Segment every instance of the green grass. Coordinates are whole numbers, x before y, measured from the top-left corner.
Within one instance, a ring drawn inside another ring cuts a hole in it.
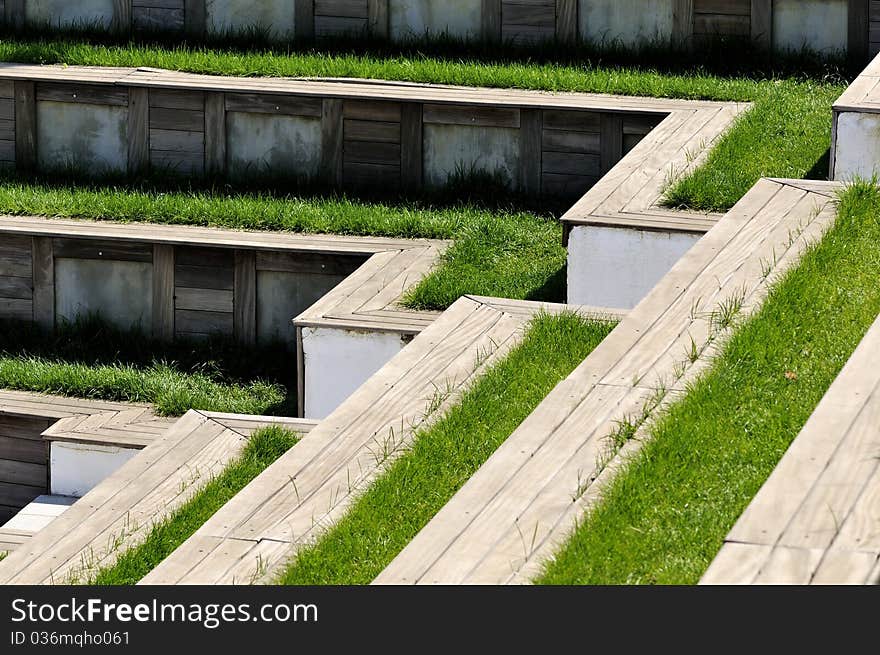
[[[88,318],[49,334],[20,323],[0,322],[0,388],[22,390],[107,400],[152,403],[159,415],[178,416],[191,409],[250,414],[292,414],[294,398],[286,389],[294,387],[294,355],[277,346],[259,349],[245,348],[228,339],[216,338],[204,343],[181,341],[171,344],[158,342],[137,331],[122,331],[109,327],[96,318]]]
[[[92,582],[98,585],[133,585],[150,572],[187,539],[227,502],[296,443],[299,436],[276,425],[256,431],[250,438],[242,453],[218,475],[210,481],[189,500],[165,519],[155,525],[141,544],[122,553],[113,566],[99,570]]]
[[[0,213],[73,217],[124,222],[141,221],[163,224],[213,226],[227,228],[410,238],[455,239],[454,245],[445,253],[443,264],[413,291],[406,304],[419,309],[445,309],[464,293],[521,299],[560,301],[564,298],[561,273],[566,259],[560,224],[550,216],[501,207],[487,208],[475,203],[438,207],[424,201],[368,202],[342,197],[311,197],[278,195],[265,191],[233,192],[224,186],[180,188],[177,184],[160,184],[151,179],[133,187],[125,184],[52,181],[45,177],[35,181],[11,175],[0,177]]]
[[[613,584],[632,583],[695,584],[719,549],[726,534],[765,481],[880,312],[880,193],[872,184],[858,183],[843,193],[836,223],[819,244],[811,248],[798,266],[776,283],[760,312],[739,327],[710,370],[652,428],[652,437],[608,488],[597,506],[584,518],[570,541],[548,565],[539,582],[549,584]]]
[[[359,498],[343,519],[313,546],[301,552],[281,577],[283,584],[366,584],[373,580],[526,417],[560,380],[567,376],[607,335],[614,324],[591,321],[570,313],[559,316],[541,316],[533,321],[522,343],[480,377],[455,406],[433,426],[417,433],[412,448],[403,455]]]
[[[725,60],[742,61],[735,48],[720,49],[713,58],[715,73],[694,60],[662,55],[645,59],[657,68],[644,68],[634,56],[624,57],[620,66],[615,58],[589,57],[555,51],[547,59],[523,57],[501,62],[491,51],[442,49],[440,54],[431,54],[431,48],[333,54],[316,50],[264,50],[128,44],[93,44],[73,38],[52,40],[10,38],[0,42],[0,61],[112,66],[151,66],[199,73],[233,75],[360,77],[402,81],[558,91],[575,91],[676,98],[755,102],[754,109],[730,131],[707,166],[670,189],[669,204],[709,210],[726,210],[762,176],[789,177],[820,177],[827,173],[826,153],[830,144],[831,104],[846,86],[837,69],[812,68],[809,77],[792,72],[792,67],[744,72],[734,65],[725,65]]]

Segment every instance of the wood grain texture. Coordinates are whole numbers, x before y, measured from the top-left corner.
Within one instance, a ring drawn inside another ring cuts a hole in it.
[[[43,237],[32,237],[33,284],[33,321],[42,328],[50,330],[55,328],[55,299],[53,243],[51,238]]]
[[[132,26],[132,0],[113,0],[113,7],[111,25],[111,31],[120,35],[129,33]]]
[[[155,244],[153,248],[152,289],[152,328],[154,338],[169,341],[174,338],[175,330],[174,320],[175,308],[175,254],[173,245]]]
[[[872,18],[869,0],[848,0],[848,54],[854,61],[864,61],[868,58],[871,22]]]
[[[226,98],[226,111],[232,111],[252,113],[265,113],[279,115],[287,115],[320,118],[322,113],[322,100],[316,97],[290,96],[261,93],[227,93]]]
[[[47,101],[73,103],[80,103],[113,106],[127,106],[129,102],[128,88],[107,85],[72,83],[59,83],[41,82],[36,84],[36,101]]]
[[[542,110],[521,110],[521,120],[519,144],[520,148],[520,188],[526,195],[534,197],[540,194],[541,190],[542,160]]]
[[[422,105],[418,103],[407,103],[402,106],[400,129],[401,157],[401,184],[403,189],[411,192],[421,189],[423,184],[423,126]]]
[[[234,302],[234,322],[233,333],[239,342],[246,345],[253,345],[256,341],[256,292],[256,258],[253,250],[235,250]]]
[[[378,39],[387,39],[389,35],[389,0],[368,0],[368,32],[370,37]]]
[[[481,5],[481,35],[484,40],[491,43],[499,42],[501,39],[502,15],[501,4],[503,0],[482,0]]]
[[[144,88],[130,88],[129,93],[128,130],[128,170],[131,175],[144,174],[149,166],[149,90]]]
[[[325,183],[331,186],[338,187],[342,181],[342,173],[344,138],[343,109],[343,101],[335,99],[325,99],[323,103],[321,128],[322,132],[321,153],[321,175]]]
[[[751,0],[750,23],[750,32],[753,43],[761,50],[768,52],[772,49],[772,38],[773,8],[772,3],[765,0]]]
[[[204,36],[206,27],[206,5],[205,0],[184,0],[184,25],[186,33],[195,38],[201,38]]]
[[[205,98],[205,113],[204,118],[205,140],[205,171],[210,176],[223,176],[226,171],[227,148],[226,139],[226,106],[225,93],[208,93]]]
[[[578,0],[556,0],[556,24],[555,35],[557,40],[562,43],[572,44],[578,40],[579,32],[579,5]]]
[[[295,12],[294,26],[295,32],[295,37],[298,41],[303,40],[312,40],[315,36],[315,4],[314,0],[294,0],[295,4],[294,10]]]
[[[619,115],[611,114],[601,114],[600,166],[600,172],[603,174],[608,172],[623,157],[623,126],[622,119]]]
[[[672,35],[673,43],[679,45],[689,43],[693,35],[694,19],[694,9],[693,0],[673,0],[673,24]]]
[[[15,80],[14,85],[15,117],[15,145],[16,167],[23,171],[29,171],[35,169],[37,158],[36,129],[36,99],[34,82]]]

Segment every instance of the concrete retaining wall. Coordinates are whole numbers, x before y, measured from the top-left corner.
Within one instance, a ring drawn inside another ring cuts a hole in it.
[[[696,233],[651,231],[589,225],[573,227],[569,238],[567,275],[568,303],[627,309],[635,307],[684,254],[703,236]]]
[[[53,441],[50,445],[50,466],[51,494],[64,496],[81,497],[140,452],[140,449],[106,446],[94,444],[74,443]]]
[[[13,26],[26,22],[67,27],[79,24],[124,31],[141,28],[186,31],[193,36],[266,28],[271,38],[283,40],[326,38],[342,35],[403,40],[441,34],[484,41],[510,41],[524,46],[555,38],[565,41],[615,42],[631,48],[672,41],[697,45],[708,35],[751,37],[764,47],[780,50],[808,48],[828,55],[848,48],[851,55],[863,58],[880,46],[877,38],[870,35],[870,22],[880,23],[880,4],[869,0],[729,0],[722,3],[715,0],[556,0],[548,3],[499,0],[493,4],[478,0],[350,0],[344,3],[315,0],[140,0],[134,5],[122,0],[88,0],[73,3],[62,0],[26,0],[5,12]]]

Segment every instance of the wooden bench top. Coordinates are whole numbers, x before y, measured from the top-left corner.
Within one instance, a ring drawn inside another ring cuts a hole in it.
[[[834,104],[832,109],[836,112],[852,111],[857,112],[876,113],[880,112],[880,54],[870,62],[870,63],[847,88]]]
[[[879,318],[865,336],[776,468],[729,533],[722,548],[701,580],[701,584],[880,584],[880,402],[880,322]]]
[[[303,433],[311,429],[315,422],[302,419],[280,419],[223,414],[213,414],[191,410],[161,436],[77,501],[65,512],[0,563],[0,584],[38,584],[78,582],[86,581],[99,569],[113,564],[119,554],[141,542],[154,524],[175,511],[240,453],[253,429],[271,424],[279,424]]]
[[[816,183],[802,187],[798,181],[762,180],[708,232],[567,379],[559,384],[451,500],[382,573],[375,582],[398,584],[427,583],[519,583],[531,581],[567,538],[577,520],[592,505],[627,453],[637,447],[644,430],[613,459],[608,460],[609,438],[623,421],[637,421],[671,400],[708,364],[711,354],[725,336],[712,329],[712,314],[722,302],[741,302],[740,316],[747,316],[760,305],[768,289],[767,266],[771,279],[795,263],[806,244],[820,236],[833,221],[837,211],[831,193],[840,185],[823,183],[824,193],[815,193]],[[693,364],[688,357],[692,338],[701,355]]]
[[[661,206],[663,195],[671,182],[685,176],[704,163],[712,147],[744,110],[751,105],[731,103],[714,107],[681,109],[673,113],[643,138],[638,144],[563,215],[561,219],[566,230],[582,225],[630,228],[642,230],[705,233],[717,223],[723,214],[673,210]]]
[[[502,301],[464,296],[286,454],[221,509],[203,527],[141,582],[145,584],[217,584],[271,579],[295,551],[312,541],[342,516],[356,496],[410,443],[414,432],[439,417],[480,372],[506,354],[520,341],[523,327],[538,310],[559,311],[569,307],[531,302]],[[598,315],[616,318],[620,315],[598,310]],[[449,393],[436,397],[438,388]],[[585,308],[584,313],[597,313]]]
[[[442,85],[352,78],[298,78],[227,76],[197,74],[147,67],[131,68],[0,63],[0,80],[25,80],[38,82],[182,89],[235,93],[253,93],[366,100],[415,101],[442,104],[464,104],[540,108],[613,111],[625,113],[668,112],[684,108],[717,108],[729,103],[587,93],[533,91],[516,89]]]

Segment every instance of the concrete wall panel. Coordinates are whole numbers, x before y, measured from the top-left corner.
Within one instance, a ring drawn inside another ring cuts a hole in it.
[[[319,172],[321,147],[321,119],[293,116],[279,116],[267,114],[236,112],[228,112],[227,117],[227,156],[231,174],[256,174],[270,170],[274,175],[297,177],[315,177]]]
[[[880,171],[880,114],[869,113],[843,112],[838,116],[836,151],[831,155],[835,157],[834,179],[847,181],[857,176],[865,178],[869,178]]]
[[[293,0],[206,0],[206,28],[209,33],[240,32],[255,28],[267,29],[271,38],[291,38],[294,33],[294,17],[295,13]]]
[[[511,189],[516,189],[519,184],[519,130],[510,128],[428,124],[424,128],[424,178],[426,186],[436,188],[446,186],[448,179],[458,171],[480,171],[499,175]]]
[[[79,315],[98,313],[107,321],[124,329],[139,325],[146,330],[150,329],[152,309],[152,265],[148,263],[58,258],[55,262],[55,303],[57,320],[73,320]]]
[[[573,229],[569,239],[568,252],[568,303],[627,309],[634,308],[684,254],[699,240],[701,234],[675,233],[593,226],[578,226]]]
[[[847,50],[848,40],[848,0],[774,0],[773,29],[773,47],[777,50],[800,50],[806,45],[809,49],[826,55]]]
[[[91,173],[115,171],[126,172],[128,159],[127,126],[128,112],[127,107],[47,101],[39,101],[37,105],[37,155],[40,168],[48,170],[73,166]]]
[[[38,26],[49,25],[60,27],[73,27],[77,26],[88,27],[97,26],[103,28],[109,28],[113,18],[113,0],[38,0],[25,0],[25,17],[27,22]]]
[[[306,418],[322,419],[327,416],[374,374],[406,346],[400,335],[392,333],[364,332],[340,329],[320,328],[303,328],[303,348],[305,364],[305,403],[304,414]]]
[[[671,39],[673,27],[673,0],[579,0],[579,28],[582,39],[596,43],[605,43],[618,42],[627,47],[645,46],[654,41],[666,43]]]
[[[52,442],[50,448],[50,466],[51,494],[66,496],[81,497],[114,472],[138,453],[139,449],[130,449],[92,444],[60,442]]]
[[[392,39],[402,39],[421,38],[428,34],[434,36],[446,33],[450,36],[465,39],[479,38],[481,27],[481,0],[445,0],[441,3],[434,0],[389,0],[390,34]]]

